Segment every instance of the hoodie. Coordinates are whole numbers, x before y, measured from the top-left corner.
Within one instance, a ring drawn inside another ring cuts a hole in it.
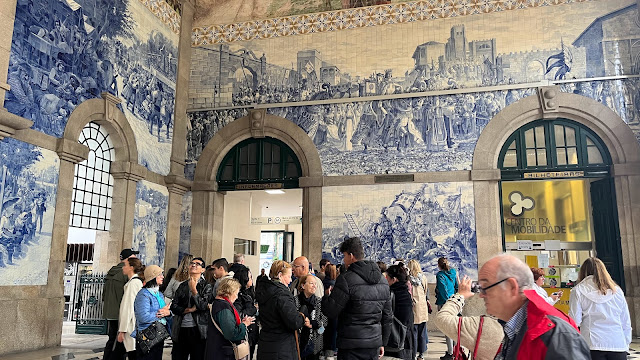
[[[628,351],[631,340],[631,325],[628,307],[622,289],[616,286],[616,291],[608,290],[606,294],[602,294],[597,288],[592,276],[587,276],[577,286],[573,288],[570,294],[570,309],[569,314],[580,328],[583,337],[591,350],[623,352]]]
[[[324,296],[322,302],[322,312],[329,318],[338,320],[338,332],[337,345],[338,349],[353,349],[360,348],[367,349],[378,348],[384,345],[389,337],[393,315],[391,307],[390,292],[389,286],[387,281],[380,271],[376,263],[368,260],[362,260],[351,264],[346,272],[340,275],[337,279],[333,290],[329,296]]]

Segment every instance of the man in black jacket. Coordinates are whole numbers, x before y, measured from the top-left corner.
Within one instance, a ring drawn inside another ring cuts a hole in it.
[[[339,360],[355,359],[370,360],[377,359],[384,354],[384,345],[389,338],[393,316],[390,297],[390,289],[387,281],[380,271],[377,263],[364,259],[363,245],[358,237],[346,239],[339,247],[344,256],[344,264],[348,267],[346,272],[340,274],[336,281],[335,288],[328,290],[322,301],[322,311],[327,317],[338,320],[338,331],[337,344]]]
[[[172,352],[172,359],[187,360],[190,354],[192,359],[203,359],[206,342],[207,329],[209,321],[208,303],[216,296],[212,294],[213,286],[207,283],[202,275],[205,269],[205,261],[199,257],[195,257],[191,262],[189,268],[189,279],[181,283],[175,292],[173,301],[171,304],[170,309],[175,315],[172,326],[172,339],[174,343],[174,348]]]

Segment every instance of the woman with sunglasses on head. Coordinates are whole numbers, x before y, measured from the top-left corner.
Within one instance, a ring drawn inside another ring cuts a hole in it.
[[[466,301],[475,295],[471,290],[471,279],[466,276],[459,282],[459,289],[457,293],[450,297],[437,313],[435,320],[437,328],[450,338],[457,339],[458,329],[459,323],[461,318],[460,335],[460,344],[464,347],[471,350],[472,355],[477,343],[478,342],[478,349],[476,355],[472,360],[487,360],[494,359],[498,351],[504,336],[504,331],[502,325],[494,318],[489,316],[485,316],[483,322],[481,335],[478,341],[478,336],[481,316],[459,316],[462,311]],[[479,289],[481,293],[485,289]]]
[[[199,257],[195,257],[190,261],[188,272],[189,278],[180,284],[174,294],[174,298],[170,308],[175,315],[172,326],[172,338],[173,344],[172,359],[183,360],[187,360],[190,355],[192,359],[203,359],[206,342],[207,329],[209,322],[208,304],[212,299],[213,286],[207,283],[203,275],[205,268],[205,261]]]
[[[600,259],[594,257],[586,259],[580,268],[577,285],[571,290],[569,302],[570,306],[569,315],[580,328],[580,332],[589,347],[592,359],[597,360],[603,359],[620,360],[626,359],[631,341],[632,331],[628,306],[622,289],[613,281],[604,264]]]

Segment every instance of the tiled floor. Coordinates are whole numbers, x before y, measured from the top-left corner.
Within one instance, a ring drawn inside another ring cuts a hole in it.
[[[3,356],[2,360],[102,360],[104,346],[108,337],[99,335],[78,335],[74,334],[74,322],[64,323],[63,330],[62,346],[58,347],[29,352],[26,352]],[[438,332],[429,332],[428,356],[424,360],[438,360],[443,355],[446,350],[445,340],[442,334]],[[640,339],[635,339],[632,343],[629,359],[640,359]],[[167,341],[163,356],[163,360],[170,360],[171,344]]]

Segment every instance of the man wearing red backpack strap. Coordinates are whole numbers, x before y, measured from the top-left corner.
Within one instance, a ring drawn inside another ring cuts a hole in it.
[[[575,360],[590,359],[590,352],[588,346],[580,335],[574,321],[565,314],[550,305],[532,289],[533,281],[533,276],[529,267],[520,260],[510,255],[503,254],[494,257],[485,263],[479,271],[480,297],[484,299],[488,313],[498,318],[504,329],[505,335],[496,359],[515,360],[535,360],[552,359],[557,360],[570,359]]]

